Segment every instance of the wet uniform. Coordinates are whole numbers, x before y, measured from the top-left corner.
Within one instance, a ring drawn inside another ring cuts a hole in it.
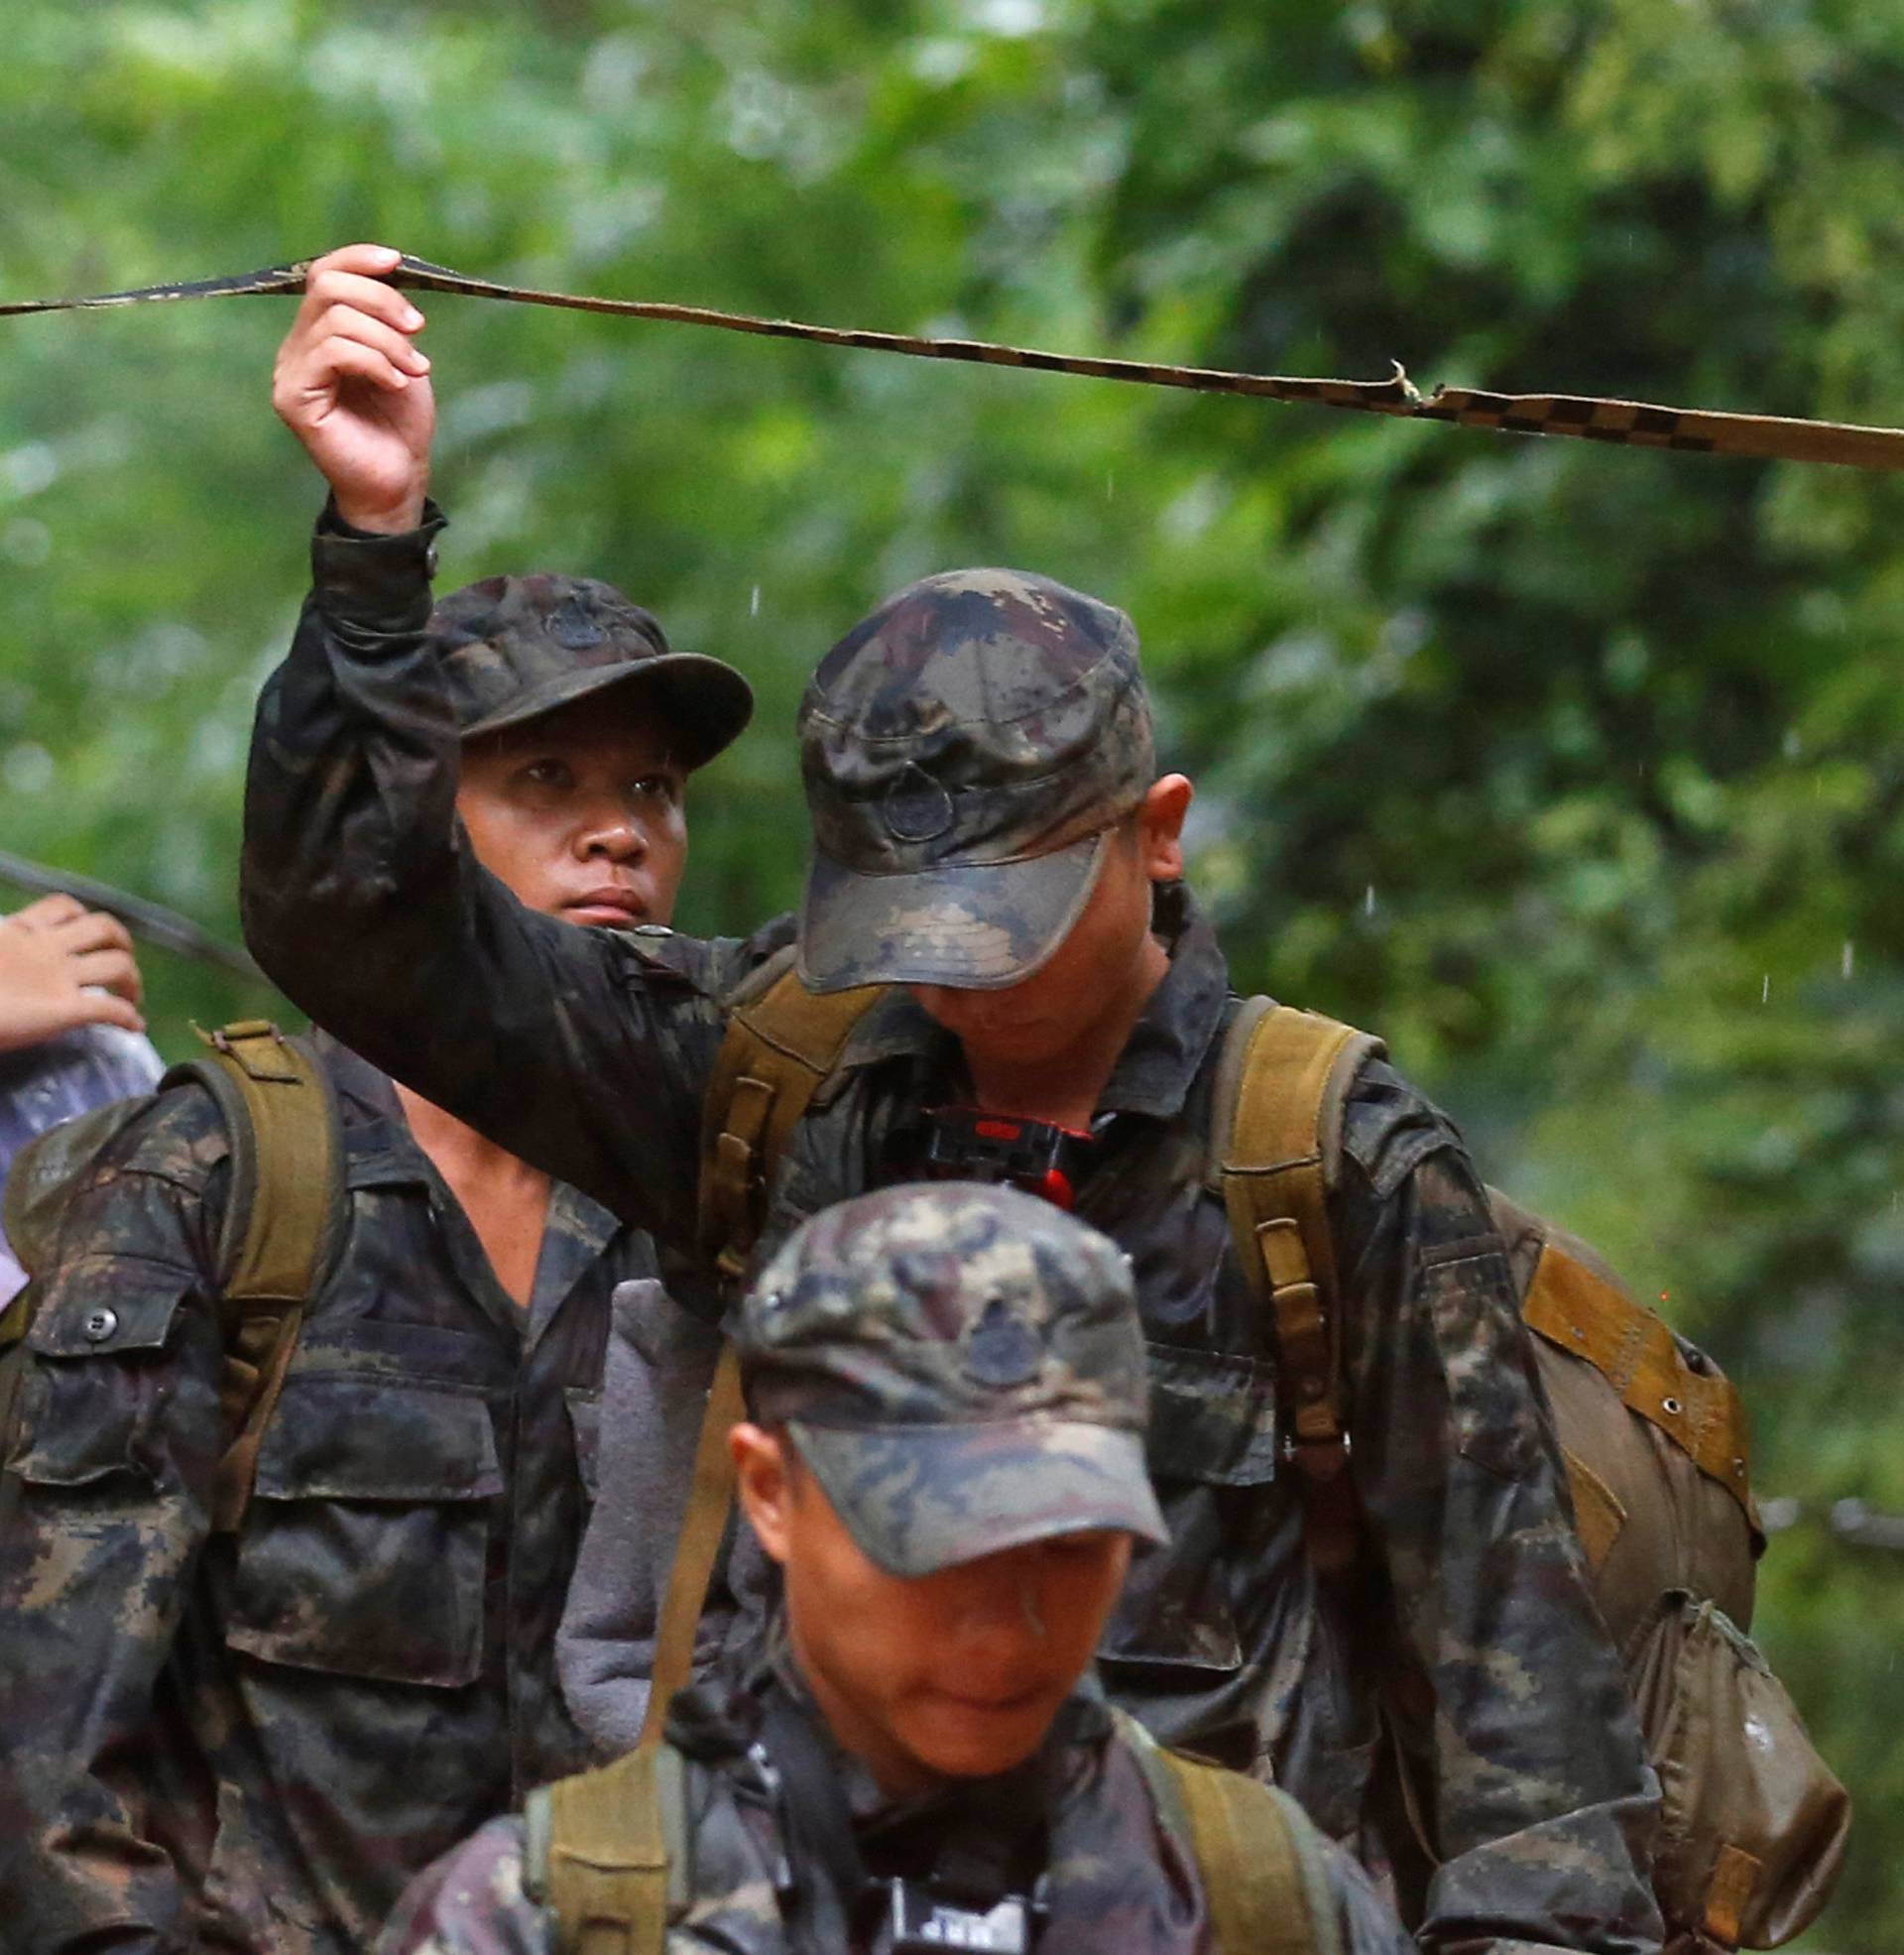
[[[323,1049],[343,1117],[350,1233],[332,1276],[312,1303],[259,1455],[255,1493],[237,1538],[208,1530],[213,1474],[226,1439],[219,1405],[218,1243],[229,1173],[224,1130],[209,1096],[195,1085],[170,1089],[121,1133],[74,1198],[36,1320],[0,1501],[0,1940],[38,1955],[242,1950],[244,1955],[359,1955],[410,1877],[486,1818],[586,1756],[554,1678],[553,1634],[590,1500],[594,1414],[613,1284],[654,1273],[653,1246],[585,1195],[555,1184],[529,1309],[502,1291],[467,1217],[408,1131],[389,1079],[333,1043]]]
[[[1159,1814],[1141,1768],[1102,1695],[1085,1687],[1062,1709],[1037,1758],[1010,1774],[960,1783],[902,1802],[883,1798],[868,1772],[829,1739],[796,1680],[763,1662],[743,1676],[713,1675],[675,1703],[668,1736],[688,1760],[686,1805],[695,1817],[690,1899],[667,1933],[669,1955],[712,1949],[727,1955],[790,1955],[801,1947],[793,1883],[829,1880],[829,1871],[789,1848],[778,1779],[757,1751],[765,1700],[776,1691],[796,1701],[843,1780],[862,1864],[873,1880],[925,1877],[948,1836],[960,1828],[1010,1825],[1026,1859],[1025,1874],[1045,1873],[1048,1916],[1034,1946],[1038,1955],[1208,1955],[1212,1945],[1201,1876],[1187,1844]],[[379,1955],[558,1955],[548,1913],[524,1892],[525,1822],[510,1816],[492,1822],[414,1885],[379,1945]],[[1406,1955],[1410,1940],[1353,1862],[1338,1852],[1324,1862],[1342,1955]],[[879,1896],[851,1911],[852,1931],[834,1955],[882,1955],[892,1941]]]
[[[1172,959],[1099,1100],[1103,1134],[1077,1203],[1130,1255],[1153,1368],[1152,1462],[1174,1542],[1136,1570],[1104,1650],[1107,1689],[1161,1735],[1278,1779],[1337,1838],[1357,1838],[1379,1748],[1374,1679],[1413,1678],[1395,1715],[1422,1783],[1436,1861],[1419,1924],[1424,1946],[1475,1952],[1532,1945],[1624,1955],[1656,1945],[1658,1917],[1643,1876],[1656,1793],[1610,1648],[1595,1614],[1501,1250],[1472,1166],[1453,1127],[1384,1063],[1365,1064],[1350,1096],[1334,1219],[1343,1283],[1355,1483],[1368,1527],[1367,1586],[1335,1616],[1302,1549],[1300,1494],[1278,1456],[1270,1329],[1237,1261],[1222,1200],[1206,1186],[1209,1111],[1222,1033],[1235,1007],[1219,945],[1186,897],[1170,891],[1156,917]],[[744,948],[652,930],[575,938],[518,906],[454,844],[454,750],[421,640],[430,530],[372,541],[330,523],[314,544],[316,589],[261,707],[250,776],[245,916],[255,952],[297,998],[472,1124],[677,1245],[692,1244],[702,1103]],[[917,1169],[924,1110],[971,1095],[956,1045],[900,991],[861,1022],[837,1082],[795,1132],[772,1187],[766,1248],[825,1204]]]

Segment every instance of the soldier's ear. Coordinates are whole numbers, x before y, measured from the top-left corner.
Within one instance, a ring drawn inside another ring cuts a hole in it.
[[[752,1422],[742,1421],[730,1429],[729,1449],[736,1468],[738,1499],[765,1551],[776,1563],[785,1563],[789,1552],[791,1489],[790,1461],[785,1439]]]
[[[1195,792],[1192,783],[1182,774],[1168,774],[1156,781],[1147,791],[1138,810],[1138,826],[1145,874],[1151,882],[1177,881],[1184,875],[1184,859],[1180,834]]]

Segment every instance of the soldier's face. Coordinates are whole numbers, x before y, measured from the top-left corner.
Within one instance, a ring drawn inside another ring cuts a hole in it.
[[[663,727],[583,700],[516,727],[464,743],[457,807],[478,859],[528,907],[577,924],[623,926],[670,919],[686,858],[685,770],[671,760]]]
[[[1182,875],[1181,827],[1193,793],[1187,778],[1173,774],[1156,783],[1135,814],[1104,837],[1105,858],[1097,882],[1078,918],[1046,964],[1017,983],[995,991],[919,985],[911,988],[922,1007],[980,1061],[1037,1064],[1060,1055],[1101,1018],[1124,1016],[1133,991],[1147,993],[1158,975],[1149,956],[1152,884]]]
[[[767,1550],[784,1569],[788,1632],[803,1674],[837,1739],[865,1763],[890,1796],[926,1789],[939,1776],[982,1776],[1009,1770],[1032,1755],[1092,1657],[1129,1566],[1130,1537],[1118,1530],[1081,1531],[998,1552],[914,1580],[888,1574],[861,1550],[810,1470],[785,1471],[782,1441],[743,1426],[774,1452],[765,1502],[759,1474],[742,1458],[742,1498]]]

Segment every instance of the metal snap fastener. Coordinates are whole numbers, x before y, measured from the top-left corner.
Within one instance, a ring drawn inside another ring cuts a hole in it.
[[[1682,1412],[1684,1408],[1681,1401],[1674,1397],[1668,1397],[1662,1400],[1662,1407],[1668,1414],[1676,1416]]]
[[[83,1328],[84,1334],[89,1341],[99,1343],[110,1339],[117,1331],[119,1324],[117,1313],[109,1307],[99,1307],[90,1311],[84,1319]]]

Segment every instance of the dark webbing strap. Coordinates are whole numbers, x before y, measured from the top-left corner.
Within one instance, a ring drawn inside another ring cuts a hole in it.
[[[662,321],[918,357],[1030,369],[1126,382],[1309,404],[1523,433],[1567,435],[1608,443],[1689,452],[1776,458],[1885,470],[1904,468],[1904,429],[1790,418],[1675,408],[1617,399],[1552,394],[1510,394],[1449,386],[1422,395],[1398,364],[1387,380],[1364,381],[1278,376],[1045,351],[982,341],[834,327],[658,302],[612,299],[516,287],[469,277],[406,255],[385,282],[406,288]],[[248,273],[68,299],[0,302],[0,317],[186,300],[300,293],[310,260]]]

